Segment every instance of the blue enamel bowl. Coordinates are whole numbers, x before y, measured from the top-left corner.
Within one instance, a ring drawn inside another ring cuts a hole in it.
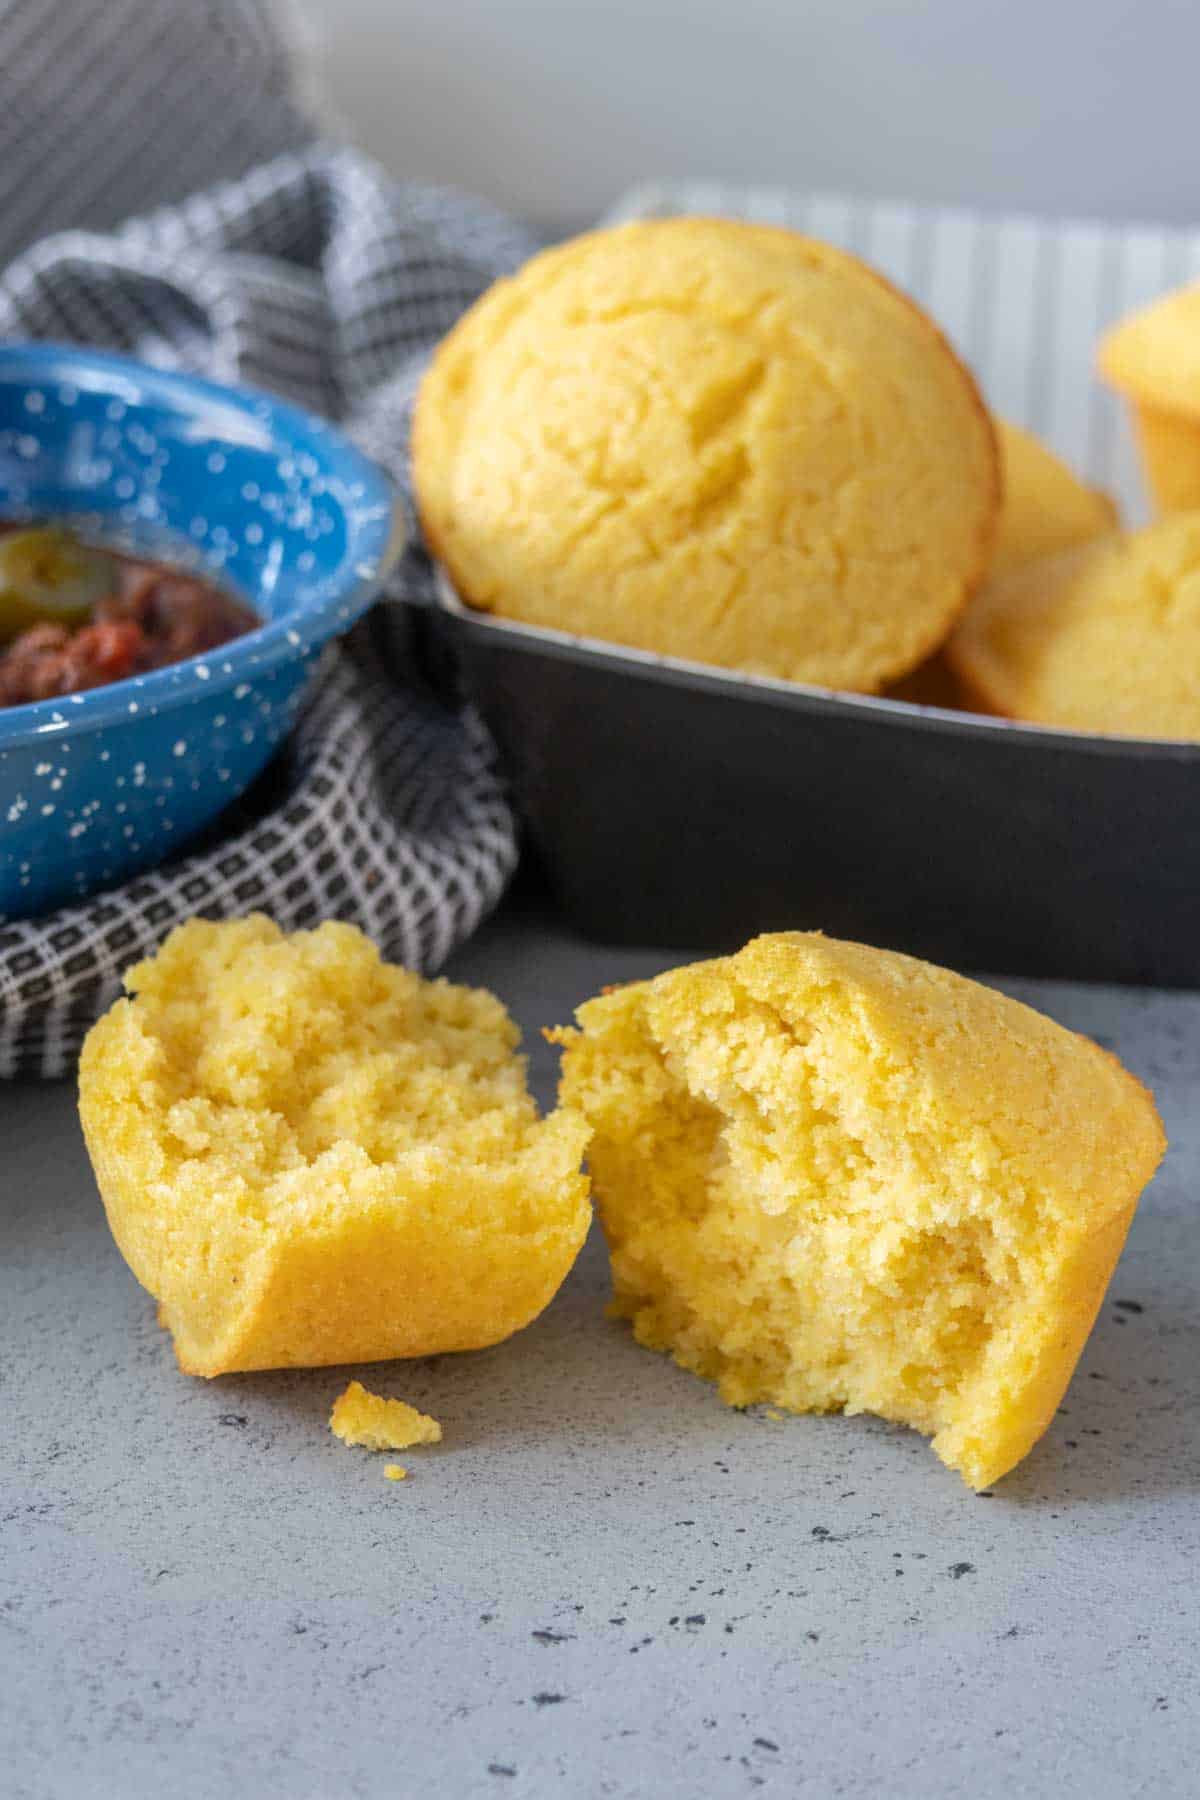
[[[206,656],[71,697],[0,709],[0,920],[42,913],[147,869],[184,845],[247,788],[288,733],[319,650],[367,608],[402,547],[399,502],[385,475],[330,424],[272,398],[78,347],[33,344],[0,347],[0,517],[69,520],[85,536],[205,572],[246,601],[263,622],[261,627]]]

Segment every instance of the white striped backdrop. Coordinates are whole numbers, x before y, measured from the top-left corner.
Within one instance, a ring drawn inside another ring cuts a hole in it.
[[[1096,338],[1112,321],[1171,288],[1200,277],[1200,233],[1162,227],[1123,227],[986,216],[966,211],[706,183],[646,186],[625,197],[611,216],[622,219],[678,214],[735,216],[788,226],[848,249],[879,269],[932,314],[973,369],[992,409],[1039,434],[1075,468],[1116,496],[1128,521],[1139,522],[1147,516],[1136,455],[1123,405],[1093,377]]]

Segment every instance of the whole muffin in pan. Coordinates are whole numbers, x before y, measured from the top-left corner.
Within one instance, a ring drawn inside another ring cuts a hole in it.
[[[738,670],[868,693],[912,669],[945,637],[989,564],[1001,495],[996,438],[973,381],[929,318],[854,256],[783,229],[691,218],[642,222],[590,234],[544,253],[484,295],[444,342],[420,391],[414,434],[414,478],[425,535],[467,603],[505,617]]]

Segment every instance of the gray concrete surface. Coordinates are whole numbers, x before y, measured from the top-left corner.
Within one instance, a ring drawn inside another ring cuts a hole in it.
[[[0,1791],[12,1800],[357,1796],[786,1796],[1189,1796],[1197,1793],[1200,1510],[1200,1228],[1198,1224],[1200,997],[1005,983],[1113,1047],[1157,1091],[1174,1147],[1137,1218],[1124,1260],[1060,1417],[1038,1450],[990,1497],[973,1498],[914,1435],[868,1420],[772,1420],[725,1410],[706,1386],[642,1351],[602,1315],[605,1261],[595,1240],[549,1314],[518,1339],[484,1354],[368,1369],[189,1381],[108,1238],[65,1087],[0,1090],[0,1337],[4,1425],[0,1456]],[[531,1033],[604,981],[654,969],[664,956],[598,952],[510,917],[458,958],[454,973],[495,986]],[[433,1410],[446,1424],[441,1449],[408,1453],[409,1481],[386,1483],[379,1459],[337,1445],[324,1423],[348,1372]],[[551,1082],[550,1053],[530,1036],[542,1094]]]

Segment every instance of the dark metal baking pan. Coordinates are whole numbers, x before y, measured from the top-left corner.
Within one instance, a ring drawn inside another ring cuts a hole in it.
[[[432,658],[452,663],[500,745],[529,834],[569,919],[593,940],[724,951],[765,929],[815,928],[904,950],[952,966],[1022,974],[1180,986],[1200,986],[1200,745],[1085,735],[743,676],[494,618],[464,607],[444,580],[440,603],[414,618]]]

